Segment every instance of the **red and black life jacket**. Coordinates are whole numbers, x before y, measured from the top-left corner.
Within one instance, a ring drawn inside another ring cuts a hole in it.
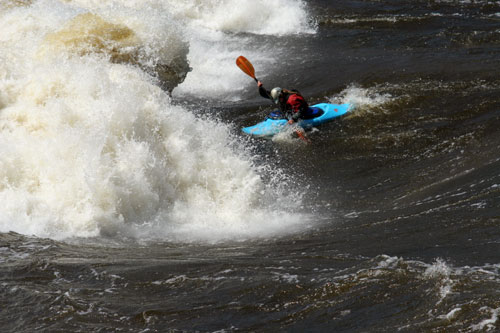
[[[284,90],[284,96],[283,101],[280,105],[280,110],[285,114],[289,114],[296,122],[300,118],[304,117],[308,112],[309,108],[308,104],[302,95],[296,90]]]
[[[288,95],[286,100],[287,108],[288,109],[289,109],[294,113],[307,110],[308,106],[308,105],[306,101],[303,96],[302,96],[298,93],[293,93],[289,95]]]

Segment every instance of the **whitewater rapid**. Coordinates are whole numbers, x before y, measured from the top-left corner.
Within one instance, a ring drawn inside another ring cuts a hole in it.
[[[311,33],[304,4],[299,1],[287,1],[282,16],[247,9],[256,7],[253,1],[183,1],[103,1],[81,0],[68,1],[43,0],[39,1],[8,1],[0,7],[0,203],[0,231],[54,238],[109,236],[119,235],[146,238],[175,239],[185,241],[251,237],[281,233],[304,221],[304,217],[292,209],[300,203],[300,193],[291,191],[271,165],[256,163],[250,147],[235,136],[230,125],[208,117],[201,120],[175,100],[185,96],[235,99],[229,93],[233,87],[243,90],[248,81],[233,65],[235,56],[244,50],[244,42],[234,36],[238,33],[271,34]],[[256,60],[267,58],[264,50],[252,50]],[[163,87],[165,82],[175,87],[172,97]],[[279,8],[286,1],[277,1],[270,5]],[[294,24],[283,24],[283,20],[292,20]]]

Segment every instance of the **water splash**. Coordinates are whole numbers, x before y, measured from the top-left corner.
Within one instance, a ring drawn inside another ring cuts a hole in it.
[[[392,101],[393,97],[389,94],[382,94],[375,88],[363,88],[355,84],[352,84],[342,91],[339,95],[333,96],[329,98],[330,103],[348,103],[354,105],[358,109],[367,109],[377,107]]]
[[[146,238],[172,239],[183,241],[234,239],[266,236],[288,232],[304,218],[290,210],[289,195],[300,201],[300,195],[281,186],[269,166],[256,164],[248,147],[231,134],[231,127],[212,119],[200,119],[184,108],[174,104],[168,94],[160,88],[158,65],[176,68],[186,65],[187,43],[180,31],[181,24],[167,11],[164,3],[156,1],[119,3],[115,2],[79,1],[63,2],[44,0],[29,5],[16,6],[0,14],[0,198],[3,204],[0,214],[0,232],[10,231],[52,238],[111,236],[119,235]]]

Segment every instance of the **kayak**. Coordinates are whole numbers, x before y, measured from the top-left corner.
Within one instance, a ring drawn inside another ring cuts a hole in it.
[[[297,124],[305,129],[311,128],[331,121],[349,112],[352,108],[352,104],[337,104],[322,103],[311,106],[311,108],[316,109],[318,116],[310,119],[301,119]],[[255,125],[243,128],[242,131],[245,133],[256,136],[272,136],[284,130],[289,120],[281,118],[277,119],[271,115],[276,113],[272,113],[265,121],[260,122]]]

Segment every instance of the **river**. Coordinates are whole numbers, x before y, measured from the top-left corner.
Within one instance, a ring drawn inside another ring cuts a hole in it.
[[[108,0],[6,0],[0,6],[0,325],[3,332],[166,332],[480,332],[500,330],[500,25],[499,1],[313,0],[185,0]],[[249,58],[265,87],[297,88],[311,102],[353,103],[354,110],[340,119],[307,132],[310,145],[288,132],[270,139],[248,137],[240,129],[264,119],[274,106],[259,96],[255,83],[234,64],[239,55]]]

